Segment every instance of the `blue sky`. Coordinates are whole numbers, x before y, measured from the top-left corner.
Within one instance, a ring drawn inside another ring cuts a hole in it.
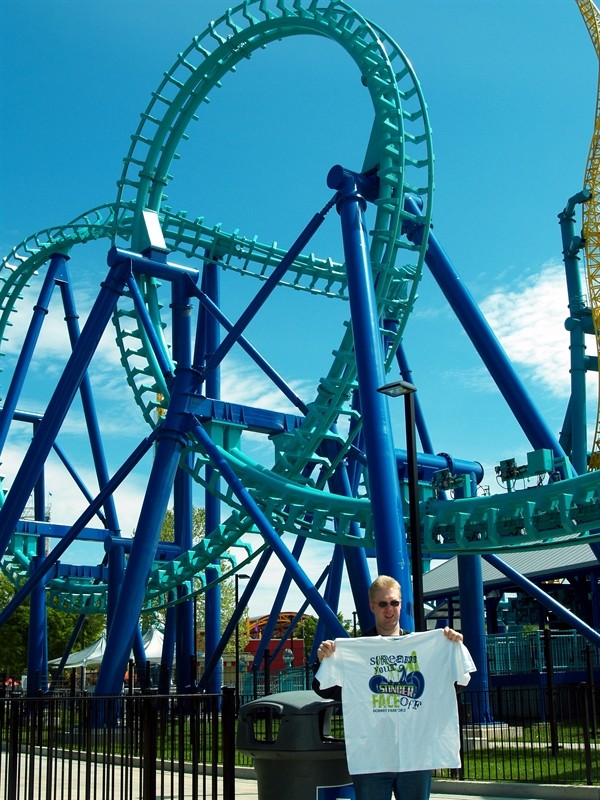
[[[485,313],[551,428],[559,432],[569,392],[566,285],[561,265],[561,242],[557,216],[569,197],[581,189],[593,124],[598,64],[575,0],[355,0],[353,7],[392,36],[412,61],[427,100],[433,131],[435,162],[434,232]],[[0,7],[0,38],[3,56],[0,71],[0,254],[38,230],[67,221],[97,205],[114,200],[124,155],[151,93],[188,42],[231,4],[220,0],[3,1]],[[172,206],[263,241],[288,246],[330,195],[324,180],[335,162],[359,170],[373,117],[352,61],[339,47],[315,37],[297,37],[268,47],[228,77],[192,127],[168,194]],[[484,463],[485,481],[495,491],[494,465],[511,456],[523,464],[529,447],[431,278],[425,274],[406,334],[406,348],[436,450]],[[344,304],[287,291],[252,328],[252,339],[307,400],[329,365],[333,348],[341,342]],[[93,380],[104,412],[110,464],[145,431],[115,361],[114,346],[105,341]],[[59,313],[50,314],[38,363],[26,386],[22,407],[42,411],[52,375],[58,375],[66,354]],[[106,270],[104,246],[73,252],[72,264],[83,318]],[[141,470],[121,497],[123,531],[134,530],[145,477]],[[237,379],[236,400],[277,403],[240,361]],[[227,278],[224,285],[228,311],[233,317],[256,289],[254,282]],[[315,252],[341,258],[338,218],[332,213],[314,246]],[[0,468],[9,485],[28,435],[24,430],[9,443]],[[81,439],[81,417],[72,415],[62,441],[80,456],[83,472],[90,471]],[[2,369],[7,377],[28,314],[18,312]],[[47,478],[56,520],[73,510],[61,497],[58,470]],[[262,614],[277,571],[249,609]],[[590,437],[596,408],[597,384],[590,381]],[[313,577],[321,573],[323,553],[315,554]],[[397,407],[398,446],[403,447],[401,411]]]

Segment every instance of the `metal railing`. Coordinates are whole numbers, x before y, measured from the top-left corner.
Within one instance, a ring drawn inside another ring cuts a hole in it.
[[[442,777],[495,782],[527,782],[545,784],[581,784],[594,785],[600,783],[600,738],[597,723],[597,710],[600,698],[594,686],[583,683],[574,686],[540,687],[495,687],[486,692],[463,691],[458,695],[461,723],[462,766],[460,770],[441,772]],[[484,717],[482,709],[492,710],[487,722],[473,722]]]
[[[547,662],[550,658],[552,668],[559,671],[584,672],[591,667],[595,669],[600,668],[600,653],[598,648],[592,646],[582,635],[570,630],[561,631],[557,630],[550,631],[537,629],[491,635],[486,635],[486,648],[490,675],[513,675],[517,673],[526,674],[547,671],[548,667]]]
[[[193,694],[164,696],[144,694],[105,698],[85,696],[0,697],[0,800],[126,800],[153,800],[157,797],[222,800],[235,800],[235,765],[252,765],[252,758],[235,751],[235,693],[227,687],[222,695]],[[466,690],[459,693],[462,768],[455,770],[439,770],[435,777],[458,780],[600,785],[600,733],[597,722],[600,694],[594,686],[585,683],[573,686],[547,686],[493,687],[484,692]],[[335,716],[329,736],[344,738],[342,714]],[[277,742],[272,729],[269,740],[276,750]]]
[[[497,687],[484,691],[461,691],[458,695],[462,768],[436,771],[435,777],[456,780],[594,785],[600,783],[600,737],[596,717],[600,696],[589,683],[575,686],[543,687],[536,686]],[[258,717],[255,724],[270,725],[269,731],[254,731],[257,738],[272,742],[276,749],[276,725],[272,717]],[[328,735],[344,738],[343,715],[334,713]],[[237,764],[252,765],[252,758],[237,753]]]
[[[233,690],[225,689],[223,695],[192,694],[163,696],[142,694],[103,698],[82,695],[73,697],[47,695],[31,698],[12,696],[0,698],[0,799],[5,800],[77,800],[83,796],[88,800],[154,800],[158,797],[233,800],[235,796],[235,699]]]

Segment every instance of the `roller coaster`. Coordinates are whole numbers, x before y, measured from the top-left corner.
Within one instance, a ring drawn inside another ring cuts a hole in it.
[[[108,639],[97,685],[98,694],[119,694],[131,649],[143,661],[139,616],[143,610],[167,609],[164,665],[176,665],[177,688],[185,692],[193,685],[193,599],[202,592],[206,598],[206,659],[201,688],[220,687],[219,659],[247,603],[274,556],[287,572],[272,609],[276,619],[292,580],[320,619],[321,633],[346,635],[336,615],[342,574],[348,575],[361,625],[370,624],[365,592],[370,580],[369,559],[400,582],[404,599],[401,624],[410,630],[414,615],[410,541],[432,557],[461,556],[466,593],[482,595],[476,565],[483,556],[502,569],[499,552],[589,543],[600,556],[600,439],[597,428],[589,454],[584,409],[585,372],[598,370],[598,358],[584,355],[586,336],[600,342],[600,276],[598,194],[600,104],[583,189],[571,198],[561,215],[570,310],[572,384],[567,423],[560,439],[549,429],[432,231],[433,150],[427,103],[409,59],[385,31],[339,0],[246,0],[207,25],[165,73],[132,135],[114,200],[82,214],[66,224],[39,231],[14,247],[1,261],[0,341],[4,347],[26,290],[39,285],[39,293],[14,371],[7,378],[0,418],[0,449],[4,449],[13,425],[29,422],[35,431],[10,487],[3,489],[0,522],[1,567],[16,587],[15,599],[0,613],[1,626],[21,603],[31,598],[28,691],[48,689],[45,614],[48,605],[73,613],[79,625],[88,614],[106,614]],[[330,194],[288,250],[215,225],[166,205],[172,165],[211,93],[256,51],[292,36],[323,36],[343,48],[358,69],[373,108],[372,132],[362,165],[332,165],[326,181]],[[408,452],[394,449],[389,400],[379,389],[400,377],[409,391],[411,375],[403,340],[424,268],[429,268],[531,445],[526,466],[505,460],[496,470],[510,491],[486,497],[477,492],[484,473],[479,463],[434,453],[422,413],[418,413],[417,487],[410,481]],[[325,301],[345,301],[349,311],[327,374],[318,380],[311,398],[300,397],[254,346],[247,332],[252,321],[267,310],[275,288],[307,292]],[[149,432],[110,475],[90,377],[101,338],[111,324],[126,383]],[[42,339],[44,318],[58,286],[72,349],[42,414],[31,414],[18,408],[27,373]],[[233,348],[241,348],[296,411],[292,414],[234,402],[220,395],[221,380]],[[71,524],[58,525],[46,519],[44,469],[54,451],[88,506]],[[79,251],[90,242],[106,242],[108,268],[85,324],[79,329],[73,284]],[[82,405],[98,489],[94,495],[70,464],[57,439],[75,401]],[[141,463],[149,464],[146,490],[134,536],[122,536],[114,493]],[[258,288],[237,319],[229,319],[220,307],[220,276],[253,277]],[[306,250],[327,215],[339,214],[344,263]],[[224,633],[220,631],[220,582],[252,569],[251,577]],[[325,590],[311,581],[301,563],[305,541],[316,540],[331,554],[324,572]],[[68,563],[69,549],[76,540],[102,542],[106,556],[95,568]],[[206,537],[192,541],[192,486],[202,487],[206,516]],[[598,11],[592,2],[576,0],[599,58]],[[271,441],[270,457],[258,462],[243,447],[248,433]],[[174,501],[175,542],[160,542],[161,525],[172,497]],[[594,628],[559,609],[591,642],[600,643]],[[589,304],[582,299],[580,256],[586,256]],[[483,615],[462,624],[467,636],[483,631]],[[583,236],[575,234],[575,210],[583,206]],[[523,477],[534,478],[535,486],[517,488]],[[34,497],[34,515],[24,513]]]

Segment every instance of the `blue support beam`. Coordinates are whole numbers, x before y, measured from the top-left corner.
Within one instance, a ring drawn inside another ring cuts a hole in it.
[[[333,199],[327,203],[323,209],[316,213],[286,253],[281,261],[269,276],[261,288],[215,351],[207,360],[206,367],[208,371],[213,369],[220,364],[225,356],[238,340],[241,335],[275,289],[287,271],[323,223],[326,215],[333,206]]]
[[[195,665],[196,645],[194,640],[195,624],[194,616],[195,612],[194,597],[177,604],[175,615],[176,625],[176,686],[179,693],[192,691],[195,685],[196,675],[192,675],[192,665]],[[177,470],[175,477],[173,490],[174,512],[174,542],[181,551],[191,550],[193,544],[193,502],[191,469],[194,457],[188,450],[182,457],[187,468]],[[172,284],[172,312],[173,326],[172,339],[173,357],[178,369],[193,370],[191,344],[191,319],[192,311],[188,291],[188,283],[181,281]],[[186,586],[179,586],[176,591],[181,595],[187,594]]]
[[[5,396],[3,407],[0,413],[0,452],[3,450],[11,423],[15,414],[17,405],[31,360],[42,329],[43,322],[47,316],[49,303],[58,280],[65,279],[67,275],[67,262],[69,257],[62,253],[55,253],[51,257],[47,272],[36,304],[34,308],[32,318],[18,357],[13,376]]]
[[[89,438],[92,457],[99,486],[104,487],[110,479],[93,395],[89,376],[86,372],[83,376],[80,387],[81,402]],[[71,346],[74,349],[81,336],[79,325],[79,318],[70,281],[64,280],[59,284]],[[113,495],[107,497],[104,509],[104,513],[107,527],[114,531],[120,529]]]
[[[212,367],[206,370],[206,366],[219,348],[220,333],[216,317],[208,313],[202,307],[198,322],[198,332],[194,357],[194,367],[206,376],[204,390],[214,398],[220,398],[221,389],[220,360],[215,359]],[[227,642],[222,643],[221,624],[222,606],[221,585],[217,583],[205,592],[205,663],[212,661],[215,654],[222,651]],[[206,297],[218,308],[220,301],[220,284],[218,267],[214,261],[205,263],[202,275],[202,288]],[[218,530],[221,519],[222,502],[216,494],[205,493],[205,523],[207,536]],[[209,692],[221,692],[222,680],[222,665],[220,659],[216,659],[208,681]],[[214,474],[214,467],[208,463],[205,470],[208,486],[215,480],[217,491],[220,486],[220,478]],[[215,563],[206,570],[207,583],[211,583],[219,577],[219,564]]]
[[[121,262],[110,269],[77,343],[52,396],[43,419],[16,475],[12,487],[0,512],[0,558],[4,555],[10,539],[20,518],[75,396],[84,378],[90,362],[124,288],[131,266],[126,262]]]
[[[480,692],[480,700],[474,712],[477,716],[474,722],[483,723],[492,721],[493,715],[489,705],[486,642],[483,584],[481,561],[481,555],[458,555],[457,562],[459,585],[461,629],[470,652],[477,667],[477,672],[471,677],[471,689]]]
[[[206,387],[207,397],[198,397],[193,400],[192,408],[196,416],[203,421],[220,421],[241,426],[250,431],[269,435],[291,431],[301,426],[304,418],[290,413],[272,411],[215,399],[213,394]]]
[[[200,445],[220,473],[255,524],[265,541],[273,550],[300,590],[310,602],[317,615],[321,615],[325,617],[336,636],[343,636],[347,635],[338,619],[320,595],[300,565],[293,559],[292,555],[252,496],[244,486],[227,461],[202,426],[198,425],[194,430],[194,435],[198,440]]]
[[[123,679],[145,594],[147,579],[152,567],[163,521],[167,510],[181,455],[188,442],[189,429],[194,419],[189,413],[188,400],[194,393],[197,383],[197,373],[189,369],[177,369],[172,389],[171,398],[165,419],[158,428],[155,455],[142,505],[134,539],[124,576],[124,582],[116,603],[115,618],[120,622],[111,626],[107,639],[107,651],[111,656],[103,660],[99,673],[96,691],[100,695],[112,695],[120,693]]]
[[[291,584],[291,575],[286,572],[283,576],[272,605],[269,619],[262,632],[261,639],[255,654],[253,668],[258,669],[262,666],[266,651],[270,646],[271,641],[288,592]],[[299,563],[302,552],[306,543],[306,539],[297,537],[292,548],[291,556]],[[269,658],[272,659],[274,653],[269,653]]]
[[[205,662],[205,668],[199,684],[200,691],[207,691],[213,674],[218,665],[226,644],[234,634],[236,629],[251,598],[273,554],[273,550],[267,549],[262,553],[242,594],[239,598],[239,602],[226,626],[219,644],[217,648]]]
[[[587,432],[586,419],[586,378],[585,345],[586,323],[589,323],[589,311],[586,307],[585,295],[582,288],[579,261],[579,252],[583,245],[581,237],[575,235],[575,206],[590,199],[591,194],[587,189],[569,199],[563,211],[558,215],[559,219],[563,249],[563,258],[567,283],[569,316],[565,323],[570,339],[570,361],[571,399],[569,405],[569,415],[571,450],[571,460],[574,468],[578,474],[586,473],[588,466]]]
[[[387,398],[376,390],[385,384],[384,358],[379,319],[368,247],[368,235],[364,217],[366,198],[376,199],[375,175],[371,178],[356,174],[339,166],[334,166],[328,176],[328,186],[337,190],[337,209],[341,219],[359,392],[369,479],[378,573],[391,575],[400,583],[403,601],[400,624],[403,628],[412,629],[414,622],[413,593],[410,578],[410,568],[393,445],[393,434]]]
[[[500,572],[508,577],[517,586],[525,592],[538,600],[543,606],[551,611],[568,625],[577,631],[595,646],[600,646],[600,633],[592,628],[551,597],[530,580],[508,565],[504,560],[493,554],[483,554],[483,558]]]
[[[567,459],[565,452],[533,402],[497,339],[471,295],[432,232],[430,232],[425,260],[430,271],[483,361],[487,369],[534,449],[551,449],[556,457]],[[411,241],[420,242],[422,235],[422,226],[407,224],[404,231]],[[405,202],[406,210],[418,217],[420,213],[417,201],[408,195]]]

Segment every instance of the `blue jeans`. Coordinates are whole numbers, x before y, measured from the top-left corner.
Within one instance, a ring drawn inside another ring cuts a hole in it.
[[[352,776],[356,800],[391,800],[392,796],[398,800],[429,800],[431,788],[431,770],[409,772],[362,774]]]

